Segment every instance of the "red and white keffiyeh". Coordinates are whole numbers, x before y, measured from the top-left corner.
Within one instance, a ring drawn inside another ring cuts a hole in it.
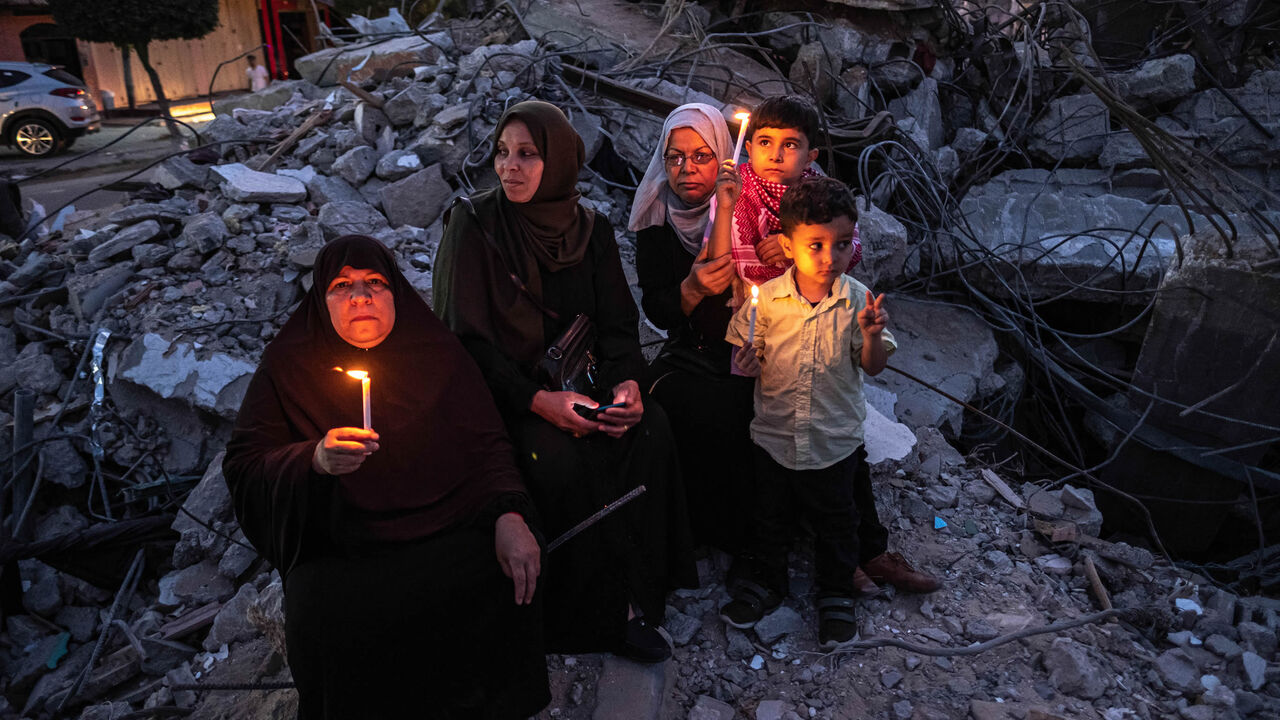
[[[738,276],[749,283],[757,285],[779,276],[788,268],[792,261],[786,261],[781,267],[762,263],[756,253],[756,246],[766,235],[781,231],[779,213],[780,203],[787,186],[783,184],[767,180],[756,174],[748,162],[739,166],[742,183],[742,190],[735,206],[732,228],[731,252]],[[850,270],[860,262],[862,255],[862,248],[856,223],[853,235],[854,252],[848,269]],[[802,177],[818,176],[818,172],[806,167]]]

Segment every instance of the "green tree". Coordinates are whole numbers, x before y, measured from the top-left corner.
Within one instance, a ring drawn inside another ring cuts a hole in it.
[[[170,107],[159,76],[149,60],[149,44],[153,41],[200,38],[212,32],[219,24],[219,0],[62,0],[47,0],[56,23],[75,37],[90,42],[111,43],[124,50],[130,49],[136,53],[153,86],[163,117],[170,118]],[[174,137],[178,135],[177,126],[170,121],[169,128]]]

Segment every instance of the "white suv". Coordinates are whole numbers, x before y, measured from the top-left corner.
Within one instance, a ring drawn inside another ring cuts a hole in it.
[[[20,62],[0,62],[0,140],[28,156],[39,157],[50,155],[70,147],[77,137],[100,130],[100,115],[92,98],[79,79],[63,70],[52,65]]]

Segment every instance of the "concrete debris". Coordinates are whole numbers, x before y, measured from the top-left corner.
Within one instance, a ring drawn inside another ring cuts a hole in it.
[[[550,656],[553,701],[541,718],[666,716],[711,720],[839,717],[942,718],[1194,718],[1271,717],[1280,713],[1279,604],[1239,597],[1135,544],[1114,541],[1107,492],[1078,475],[1067,484],[1041,473],[1019,488],[1024,459],[1006,460],[1004,431],[922,383],[1011,422],[1039,382],[1009,338],[1009,321],[973,311],[960,290],[1080,319],[1113,309],[1118,291],[1141,307],[1156,297],[1147,323],[1173,340],[1143,351],[1136,375],[1160,384],[1213,371],[1166,362],[1190,344],[1216,347],[1218,356],[1247,357],[1248,312],[1201,323],[1200,294],[1161,293],[1170,286],[1249,288],[1250,265],[1271,262],[1262,238],[1241,235],[1234,256],[1204,250],[1210,208],[1172,205],[1156,154],[1092,93],[1023,96],[1014,78],[1039,77],[1060,51],[1003,35],[967,56],[938,24],[899,14],[892,24],[778,11],[763,15],[759,55],[719,47],[705,31],[725,10],[689,2],[667,32],[644,3],[557,0],[528,7],[519,31],[495,14],[480,20],[442,20],[419,36],[399,16],[354,22],[371,39],[295,59],[301,78],[214,102],[217,118],[201,129],[211,148],[164,160],[147,177],[154,183],[120,206],[76,213],[0,248],[0,426],[10,427],[13,390],[35,393],[38,486],[28,523],[35,542],[72,540],[102,524],[174,507],[173,537],[148,551],[144,576],[113,618],[106,616],[118,587],[73,563],[16,560],[25,614],[7,614],[0,636],[0,720],[50,718],[106,628],[112,628],[70,716],[95,719],[150,711],[201,718],[294,716],[296,694],[180,691],[181,683],[288,680],[282,581],[251,548],[234,519],[219,452],[262,351],[309,285],[316,254],[326,241],[347,233],[371,234],[390,247],[416,290],[429,297],[443,211],[456,196],[493,185],[487,138],[505,107],[535,96],[566,108],[592,165],[578,180],[582,201],[622,230],[633,184],[651,158],[667,103],[707,102],[731,114],[793,84],[825,101],[839,157],[822,168],[851,181],[859,150],[884,139],[914,141],[909,163],[930,181],[914,184],[872,154],[857,206],[864,258],[853,274],[877,292],[886,291],[898,348],[887,371],[867,381],[866,441],[877,508],[893,549],[945,582],[944,591],[916,600],[885,591],[859,601],[860,637],[955,649],[1094,612],[1097,582],[1131,621],[1031,636],[973,656],[938,657],[894,647],[818,655],[812,541],[801,536],[792,549],[791,595],[749,632],[724,627],[727,558],[712,554],[701,563],[703,587],[671,594],[663,625],[675,651],[670,666],[641,667],[610,656]],[[1090,59],[1076,33],[1060,50],[1092,67],[1157,127],[1217,155],[1263,189],[1280,190],[1280,71],[1247,66],[1237,87],[1211,87],[1202,59],[1183,48],[1107,74]],[[1131,367],[1135,347],[1109,339],[1071,347],[1072,356]],[[833,0],[830,4],[890,11],[934,5],[922,0]],[[1109,449],[1125,435],[1092,408],[1087,424]],[[886,133],[851,141],[850,128],[884,110]],[[1214,10],[1225,28],[1248,25],[1244,0]],[[1249,385],[1232,406],[1263,407],[1273,395]],[[653,64],[681,53],[699,58],[696,71]],[[618,234],[624,265],[633,274],[634,240]],[[972,458],[999,458],[994,484]],[[1184,406],[1210,394],[1190,382]],[[0,457],[14,452],[8,432],[0,434]],[[112,331],[92,363],[98,329]],[[1048,35],[1078,26],[1049,19]],[[928,194],[947,210],[930,218]],[[1110,407],[1137,406],[1121,391]]]

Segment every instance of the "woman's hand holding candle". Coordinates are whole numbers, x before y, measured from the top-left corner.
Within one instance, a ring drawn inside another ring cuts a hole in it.
[[[317,472],[327,475],[341,475],[351,473],[360,467],[367,456],[379,449],[378,435],[375,431],[352,427],[331,428],[315,447],[312,460],[313,467]]]

